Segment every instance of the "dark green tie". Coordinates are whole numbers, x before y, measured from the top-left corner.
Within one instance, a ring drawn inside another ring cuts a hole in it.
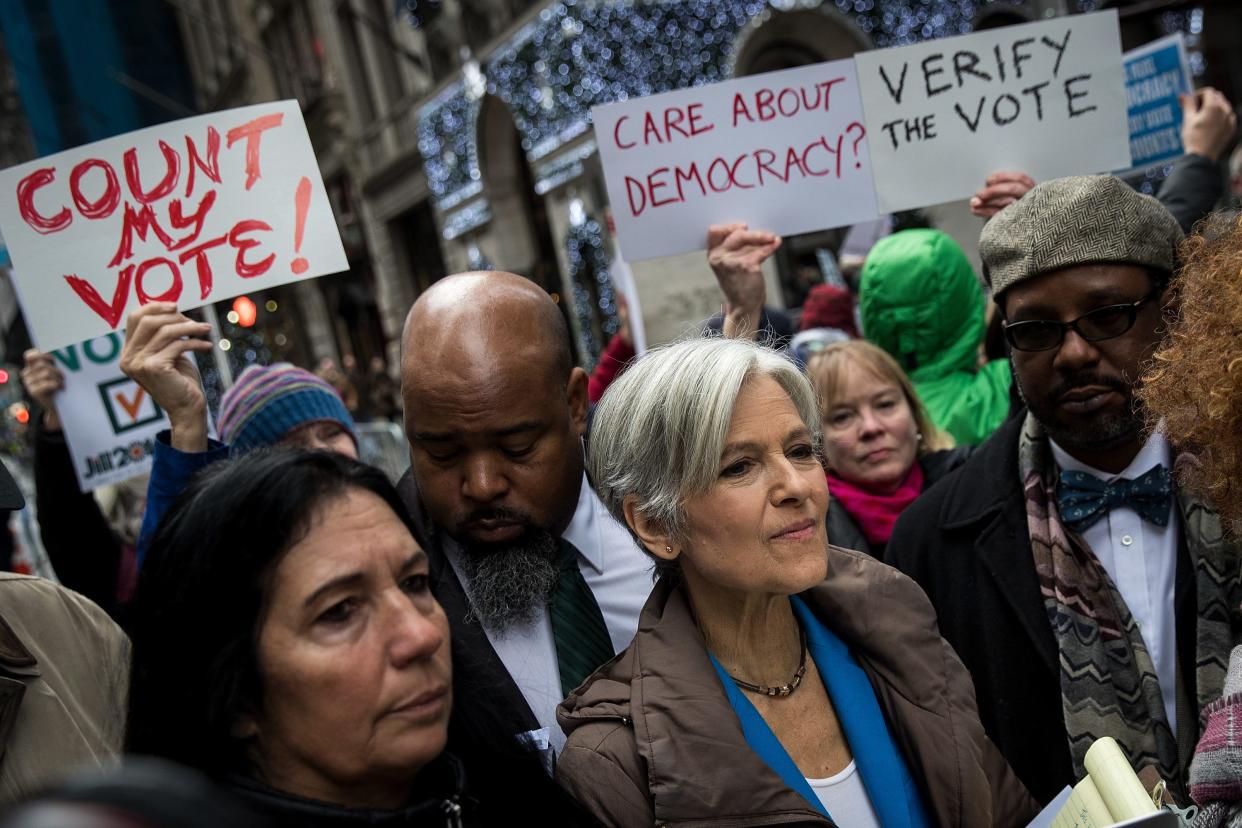
[[[558,582],[549,603],[549,609],[563,695],[567,696],[600,666],[615,655],[610,637],[600,609],[578,566],[576,548],[566,540],[559,539],[559,573]]]

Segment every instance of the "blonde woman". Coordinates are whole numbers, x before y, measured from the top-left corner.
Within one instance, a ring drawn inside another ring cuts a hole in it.
[[[807,370],[820,402],[824,440],[823,449],[830,499],[827,526],[830,542],[882,558],[898,516],[927,487],[966,460],[971,447],[953,448],[952,438],[935,429],[909,379],[888,353],[868,342],[858,340],[831,344],[812,359]]]

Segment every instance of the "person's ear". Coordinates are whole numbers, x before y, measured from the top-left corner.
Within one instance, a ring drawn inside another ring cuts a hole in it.
[[[670,535],[665,531],[664,527],[641,512],[637,507],[637,499],[631,495],[623,500],[623,511],[627,524],[650,554],[665,561],[673,561],[679,556],[680,550]]]
[[[589,397],[588,393],[589,377],[581,367],[573,367],[566,388],[568,402],[575,431],[579,437],[584,436],[586,432]]]

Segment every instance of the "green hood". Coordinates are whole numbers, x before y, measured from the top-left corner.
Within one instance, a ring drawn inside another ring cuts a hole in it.
[[[941,377],[952,372],[974,372],[977,365],[977,350],[984,334],[985,316],[983,291],[964,252],[950,236],[933,229],[909,229],[881,239],[868,254],[863,268],[859,301],[860,315],[865,337],[895,357],[914,382]]]
[[[933,229],[908,229],[880,240],[868,254],[863,270],[859,296],[859,308],[864,337],[892,355],[908,374],[935,424],[961,443],[974,444],[982,441],[1002,422],[1008,411],[1010,374],[1006,361],[995,361],[979,369],[978,350],[985,333],[984,293],[964,252],[950,236]]]

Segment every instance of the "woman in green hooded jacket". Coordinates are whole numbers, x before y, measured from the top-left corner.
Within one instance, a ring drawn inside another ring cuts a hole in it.
[[[902,231],[880,240],[869,252],[861,276],[859,308],[864,337],[892,355],[909,376],[935,425],[953,436],[958,444],[979,444],[1001,424],[1009,412],[1011,376],[1008,360],[1000,359],[980,364],[979,355],[986,328],[983,290],[959,244],[939,230],[919,228]]]

